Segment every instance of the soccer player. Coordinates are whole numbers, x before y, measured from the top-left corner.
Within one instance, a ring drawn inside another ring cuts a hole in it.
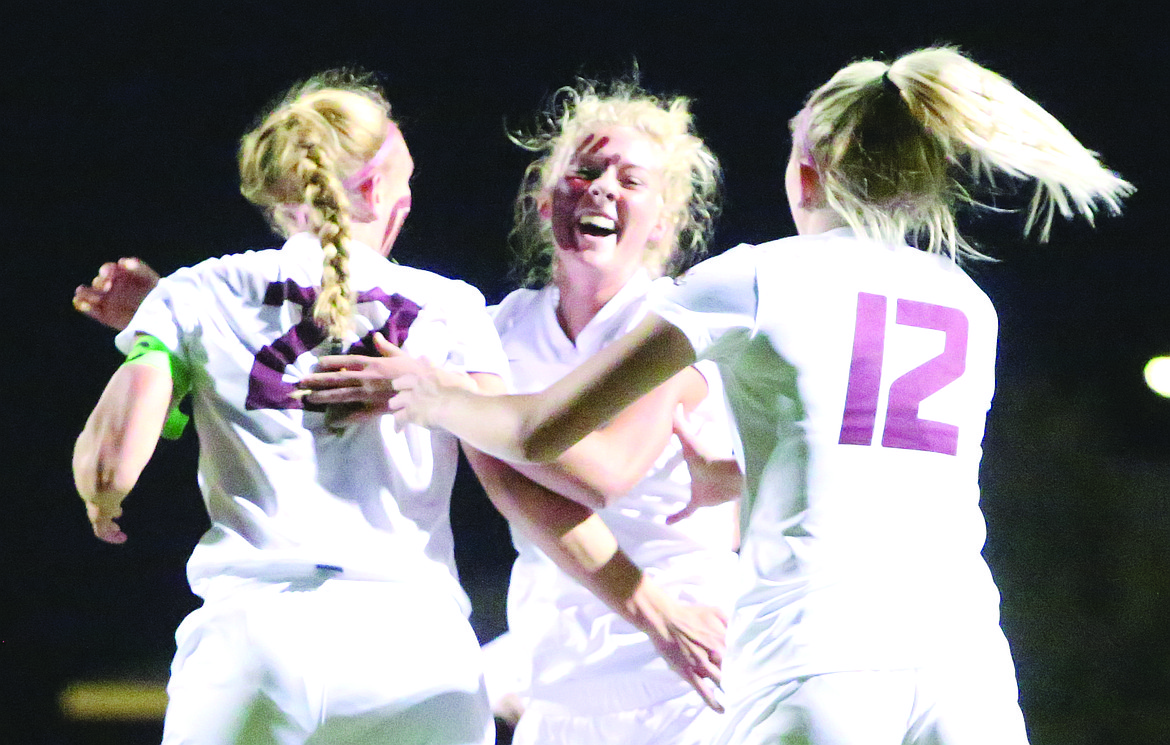
[[[541,391],[639,322],[647,311],[646,295],[654,280],[688,264],[705,249],[717,207],[719,164],[695,133],[686,98],[658,98],[626,80],[601,87],[583,82],[559,93],[541,131],[514,139],[540,155],[528,168],[517,201],[513,242],[524,287],[507,296],[493,314],[508,357],[514,392]],[[547,466],[510,465],[476,452],[468,453],[485,488],[506,515],[534,482],[596,510],[630,558],[674,597],[729,610],[734,564],[735,514],[732,502],[713,507],[677,521],[669,519],[688,505],[692,484],[679,440],[671,435],[674,415],[679,406],[731,455],[730,423],[717,370],[709,361],[683,370]],[[533,647],[528,701],[513,740],[518,745],[588,745],[609,740],[660,745],[706,744],[721,716],[667,668],[646,636],[555,566],[521,530],[515,530],[518,557],[512,571],[507,608],[510,631]]]
[[[118,525],[122,503],[153,451],[171,408],[190,389],[200,444],[200,484],[212,525],[188,560],[189,584],[204,603],[181,623],[169,687],[163,743],[452,743],[490,743],[494,735],[475,634],[467,621],[468,602],[455,576],[448,506],[459,446],[452,436],[411,427],[399,432],[380,418],[341,422],[338,412],[305,405],[294,384],[328,350],[370,351],[376,332],[445,368],[458,370],[465,385],[502,388],[507,363],[480,293],[469,285],[391,263],[386,258],[410,209],[411,155],[381,93],[366,79],[328,72],[297,86],[241,140],[239,159],[242,191],[287,239],[282,247],[207,260],[159,281],[116,339],[128,361],[114,374],[76,444],[74,476],[97,537],[116,544],[128,539]],[[153,281],[138,265],[122,266],[109,279]]]

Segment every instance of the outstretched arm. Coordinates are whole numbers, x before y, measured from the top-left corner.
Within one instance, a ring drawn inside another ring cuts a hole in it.
[[[652,313],[636,328],[598,353],[542,393],[517,396],[483,397],[446,384],[439,376],[425,371],[408,371],[393,381],[398,393],[388,404],[399,424],[414,423],[424,426],[447,429],[466,442],[494,456],[512,462],[542,462],[552,460],[643,395],[696,361],[691,343],[679,329]]]
[[[535,481],[588,507],[604,508],[625,494],[644,477],[671,437],[673,411],[680,405],[689,411],[699,404],[708,392],[706,380],[694,367],[686,367],[623,410],[551,463],[513,465],[517,470]],[[320,359],[316,372],[305,377],[300,384],[313,404],[362,404],[364,413],[386,413],[388,400],[395,394],[392,381],[405,375],[434,376],[442,389],[463,388],[470,392],[487,393],[483,388],[469,383],[469,375],[431,368],[425,361],[411,357],[376,335],[375,344],[384,357],[366,357],[355,355],[327,356]]]
[[[115,521],[122,514],[121,503],[134,485],[153,452],[162,430],[172,396],[172,380],[168,370],[147,364],[127,364],[119,368],[111,378],[76,443],[73,458],[74,479],[96,536],[109,543],[123,543],[127,538]]]
[[[679,675],[689,682],[712,708],[722,711],[712,688],[719,684],[719,668],[724,648],[725,620],[716,608],[679,604],[646,578],[619,548],[615,538],[603,521],[590,510],[543,487],[501,461],[465,446],[467,457],[493,503],[508,520],[541,548],[556,564],[638,629],[647,634],[663,657]]]
[[[636,401],[599,429],[588,435],[549,464],[516,464],[516,469],[535,481],[586,506],[596,509],[608,507],[627,493],[644,478],[666,447],[672,435],[672,418],[675,409],[693,410],[706,396],[708,391],[706,380],[694,367],[688,367]]]
[[[373,337],[374,346],[383,356],[349,355],[327,355],[319,358],[314,372],[301,379],[296,395],[305,397],[310,403],[328,405],[360,405],[347,418],[358,418],[388,414],[388,401],[395,394],[393,380],[406,374],[434,375],[444,388],[456,388],[485,395],[499,395],[506,392],[506,386],[498,375],[491,373],[470,373],[433,367],[428,361],[411,356],[387,341],[383,334],[375,333]]]
[[[148,265],[136,258],[123,258],[115,262],[109,262],[101,266],[97,275],[89,286],[82,285],[76,288],[73,300],[74,307],[82,313],[109,327],[120,330],[126,327],[144,298],[158,283],[159,275]]]

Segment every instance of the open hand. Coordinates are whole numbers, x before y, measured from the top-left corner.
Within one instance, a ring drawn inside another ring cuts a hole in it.
[[[717,454],[706,444],[701,436],[702,423],[696,423],[687,418],[681,405],[675,411],[673,429],[681,444],[683,456],[687,464],[691,480],[691,500],[684,509],[666,519],[667,524],[673,524],[695,513],[699,508],[718,505],[739,498],[743,489],[743,476],[738,464],[729,454]]]
[[[320,358],[315,372],[302,378],[298,385],[308,403],[324,405],[358,404],[364,414],[382,414],[396,410],[393,404],[402,385],[417,386],[419,381],[427,381],[437,389],[450,388],[475,390],[475,382],[465,373],[447,371],[436,368],[426,359],[413,357],[389,342],[379,333],[374,336],[375,345],[382,357],[372,357],[361,355],[333,355]],[[395,420],[399,427],[413,422],[401,419],[396,412]]]
[[[76,287],[72,305],[80,312],[109,327],[120,330],[126,327],[144,298],[158,283],[159,275],[145,263],[136,258],[122,258],[117,261],[103,264],[91,284]]]
[[[660,620],[649,635],[659,653],[676,672],[694,688],[712,709],[722,712],[724,708],[717,698],[721,680],[720,669],[725,649],[726,617],[715,607],[675,603],[665,609]]]
[[[309,403],[321,405],[346,404],[359,404],[368,411],[386,414],[388,401],[394,394],[393,380],[402,375],[428,366],[425,361],[414,358],[388,342],[380,332],[373,337],[375,345],[382,357],[359,355],[331,355],[320,357],[315,372],[303,377],[298,386]]]

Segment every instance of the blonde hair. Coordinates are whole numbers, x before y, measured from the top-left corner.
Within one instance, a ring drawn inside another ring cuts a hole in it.
[[[540,156],[527,167],[514,207],[514,226],[508,238],[516,258],[513,273],[523,287],[540,287],[551,281],[556,247],[550,224],[540,214],[541,203],[548,199],[584,137],[602,128],[612,126],[630,127],[646,135],[662,149],[664,166],[662,197],[666,226],[662,238],[649,245],[642,262],[653,276],[679,274],[705,252],[718,214],[721,170],[717,159],[694,132],[689,99],[678,95],[662,99],[644,91],[635,80],[617,80],[599,90],[598,83],[580,79],[575,86],[558,89],[534,133],[509,133],[511,141]]]
[[[389,136],[399,136],[389,116],[389,104],[368,75],[345,70],[326,71],[294,86],[261,120],[260,124],[242,138],[238,155],[242,194],[262,210],[273,229],[284,237],[307,229],[319,238],[324,252],[322,286],[313,308],[314,319],[337,342],[351,330],[354,297],[350,288],[348,242],[350,227],[352,186],[344,179],[362,170]]]
[[[1002,77],[946,46],[910,52],[890,64],[869,60],[848,65],[811,94],[803,110],[791,122],[795,154],[818,171],[827,204],[859,234],[887,243],[913,239],[924,249],[953,257],[983,257],[957,231],[954,209],[961,204],[976,204],[964,184],[985,183],[993,186],[996,172],[1037,182],[1023,233],[1038,231],[1041,242],[1048,238],[1055,211],[1069,219],[1079,214],[1090,222],[1101,205],[1114,215],[1120,211],[1120,200],[1135,188],[1102,165],[1096,154],[1082,146],[1060,122]]]

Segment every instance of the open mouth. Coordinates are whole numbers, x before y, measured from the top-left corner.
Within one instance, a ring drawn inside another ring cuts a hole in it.
[[[601,215],[586,215],[581,217],[578,223],[578,228],[581,233],[592,236],[601,237],[605,237],[616,234],[617,230],[615,221],[611,218]]]

